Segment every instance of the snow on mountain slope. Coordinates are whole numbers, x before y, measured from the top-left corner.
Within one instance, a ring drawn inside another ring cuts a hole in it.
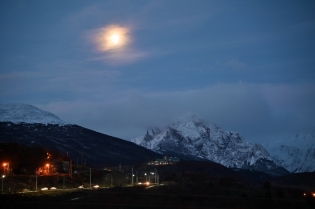
[[[38,108],[28,104],[0,104],[0,121],[3,122],[12,122],[17,124],[22,122],[29,123],[55,124],[63,125],[67,124],[55,115],[49,112],[38,109]]]
[[[145,162],[153,159],[162,157],[159,154],[127,141],[91,130],[72,124],[66,124],[55,115],[49,112],[43,111],[31,105],[23,104],[8,104],[6,105],[0,104],[0,143],[10,143],[14,142],[20,144],[24,144],[30,146],[42,146],[48,149],[60,151],[62,153],[67,153],[73,159],[81,159],[81,165],[83,160],[88,161],[88,165],[117,165],[120,163],[128,164]]]
[[[201,119],[194,116],[189,116],[181,119],[164,130],[162,131],[158,129],[152,129],[148,130],[145,136],[133,139],[130,141],[159,153],[165,153],[170,152],[198,157],[204,159],[210,160],[221,164],[227,167],[245,168],[258,167],[265,167],[268,169],[276,169],[275,163],[274,163],[272,158],[261,144],[252,144],[249,142],[244,140],[238,132],[225,131],[214,125],[204,123]],[[263,163],[265,166],[256,165]]]
[[[266,148],[270,154],[278,164],[284,167],[291,172],[297,173],[300,172],[311,172],[315,171],[315,132],[311,133],[302,133],[280,140],[276,141],[272,143],[265,144]]]

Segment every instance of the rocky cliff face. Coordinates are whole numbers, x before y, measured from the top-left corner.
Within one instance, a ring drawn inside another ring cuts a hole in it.
[[[266,172],[277,175],[278,174],[284,174],[288,172],[280,166],[276,164],[263,146],[258,144],[253,144],[243,139],[243,137],[237,132],[225,131],[214,125],[205,123],[201,119],[194,116],[190,116],[187,118],[182,119],[167,127],[165,130],[153,129],[148,130],[144,136],[133,139],[131,141],[137,144],[145,147],[159,153],[172,153],[183,156],[191,156],[216,162],[228,167],[252,169]]]

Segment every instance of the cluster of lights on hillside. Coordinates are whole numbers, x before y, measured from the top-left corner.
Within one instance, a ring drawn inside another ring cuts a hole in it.
[[[309,195],[313,196],[315,199],[315,192],[314,192]],[[308,194],[307,193],[303,193],[303,196],[308,196]]]

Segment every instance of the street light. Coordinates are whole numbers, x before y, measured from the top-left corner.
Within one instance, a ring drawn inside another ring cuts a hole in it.
[[[107,176],[110,175],[111,179],[111,184],[110,184],[112,188],[113,184],[113,179],[112,174],[107,174],[106,177],[107,180]]]
[[[8,170],[9,172],[9,163],[3,163],[3,174],[6,174],[5,170]],[[6,169],[6,167],[7,167],[7,168]]]
[[[132,167],[132,187],[134,183],[133,182],[133,176],[134,178],[133,169]]]
[[[5,174],[5,169],[6,163],[3,163],[3,174]]]
[[[155,184],[159,183],[157,181],[157,169],[155,167]]]
[[[2,175],[2,194],[3,192],[3,180],[5,177],[5,175]]]
[[[92,188],[91,183],[91,177],[92,179],[91,172],[91,168],[90,167],[86,167],[89,168],[89,171],[86,171],[80,173],[88,173],[89,172],[89,174],[90,180],[89,178],[90,182],[90,190]],[[85,176],[88,175],[88,174],[85,174]]]
[[[90,190],[91,188],[91,167],[90,169]]]
[[[35,175],[36,179],[36,189],[35,187],[37,193],[37,168],[35,169],[35,173],[36,177]]]
[[[154,172],[150,172],[151,175],[152,173],[152,177],[156,174]],[[150,175],[149,177],[149,181],[151,184],[150,179]]]
[[[49,174],[49,166],[51,165],[47,164],[46,163],[47,171],[48,176]]]

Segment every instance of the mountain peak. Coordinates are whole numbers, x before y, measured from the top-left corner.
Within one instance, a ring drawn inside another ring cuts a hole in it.
[[[315,132],[308,133],[302,132],[280,140],[274,141],[275,142],[265,144],[266,149],[278,164],[282,166],[287,168],[291,172],[311,172],[315,171]]]
[[[242,138],[238,132],[225,131],[214,125],[205,123],[201,118],[194,114],[188,113],[179,118],[176,122],[169,126],[164,130],[156,132],[149,130],[147,132],[144,136],[133,139],[131,141],[154,151],[165,154],[170,154],[176,156],[184,156],[188,159],[199,159],[208,160],[219,163],[227,167],[248,168],[256,168],[262,170],[266,170],[269,172],[278,172],[275,164],[270,156],[263,146],[256,144],[252,144]]]
[[[67,124],[58,117],[50,112],[44,111],[32,105],[26,104],[0,104],[0,121],[5,122],[12,122],[18,124],[23,122],[26,123],[34,123],[51,124],[55,124],[63,125]]]

